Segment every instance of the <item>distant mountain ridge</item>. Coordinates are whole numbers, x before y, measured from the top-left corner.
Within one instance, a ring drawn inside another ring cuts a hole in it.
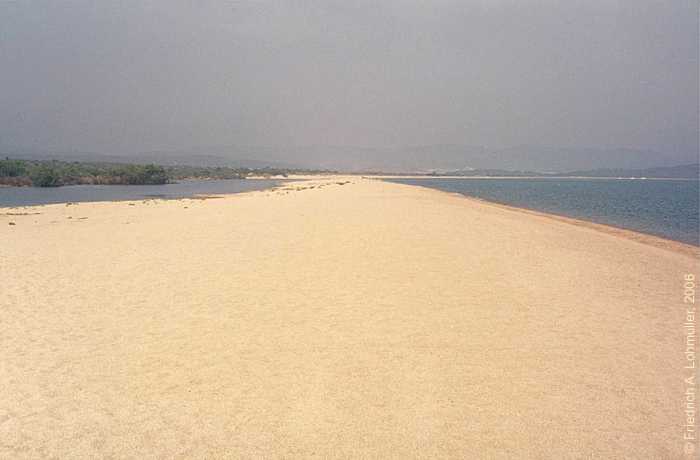
[[[668,167],[658,167],[642,169],[600,169],[573,171],[561,173],[544,173],[532,171],[527,171],[495,169],[475,169],[450,171],[434,172],[429,175],[440,176],[450,176],[473,177],[485,176],[490,177],[586,177],[609,178],[652,178],[697,179],[700,177],[700,164],[688,164]]]
[[[420,173],[479,170],[510,172],[531,172],[535,174],[574,174],[596,176],[646,175],[671,174],[686,174],[687,165],[698,163],[697,152],[680,155],[643,150],[622,148],[611,149],[577,148],[523,145],[504,149],[492,149],[477,145],[437,144],[433,145],[379,148],[356,146],[311,145],[307,146],[263,146],[247,145],[207,146],[175,150],[152,151],[129,154],[107,155],[89,152],[56,152],[0,147],[0,156],[30,159],[56,159],[66,161],[98,161],[116,163],[155,163],[165,165],[214,166],[260,168],[266,167],[292,169],[321,169],[356,172]],[[683,165],[679,171],[654,171],[658,166]],[[639,172],[649,169],[651,173]]]
[[[236,158],[232,159],[222,155],[206,154],[198,154],[174,151],[157,151],[145,152],[134,155],[115,155],[86,152],[50,152],[19,149],[0,150],[0,157],[6,157],[29,160],[55,160],[73,162],[92,162],[134,164],[152,163],[167,166],[223,167],[260,169],[265,168],[292,169],[301,169],[300,166],[280,161],[251,159],[247,158]]]
[[[667,167],[658,167],[642,169],[599,169],[584,171],[575,171],[565,174],[568,176],[602,177],[633,177],[640,178],[644,177],[649,178],[679,178],[698,179],[700,176],[700,164],[689,164]]]

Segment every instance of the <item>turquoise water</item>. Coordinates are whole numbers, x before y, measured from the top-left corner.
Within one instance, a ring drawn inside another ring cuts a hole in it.
[[[238,193],[242,192],[265,189],[276,185],[282,181],[276,180],[254,180],[224,180],[190,181],[161,185],[87,185],[65,186],[56,188],[10,187],[0,188],[0,207],[10,207],[73,202],[136,200],[151,198],[172,199],[192,197],[198,195],[208,195]]]
[[[425,186],[449,192],[454,192],[499,203],[572,217],[629,229],[695,245],[699,245],[699,182],[695,180],[623,180],[579,179],[489,179],[460,178],[456,179],[428,178],[424,179],[387,179],[392,182]]]

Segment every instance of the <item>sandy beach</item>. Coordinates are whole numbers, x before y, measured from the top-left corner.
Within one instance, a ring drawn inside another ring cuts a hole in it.
[[[472,200],[429,189],[358,177],[334,177],[287,184],[277,189],[202,200],[195,199],[66,204],[0,210],[0,458],[656,458],[683,458],[686,389],[683,278],[688,272],[700,276],[696,249],[684,245]]]

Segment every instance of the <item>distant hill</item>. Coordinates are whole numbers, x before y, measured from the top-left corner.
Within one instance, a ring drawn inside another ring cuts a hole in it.
[[[560,173],[545,173],[533,171],[508,170],[500,169],[475,169],[450,171],[432,172],[427,175],[442,176],[452,176],[473,177],[477,176],[496,177],[579,177],[622,178],[694,178],[696,179],[700,177],[700,164],[688,164],[669,167],[658,167],[642,169],[603,169],[583,170]]]
[[[692,177],[687,165],[697,161],[697,152],[672,155],[648,150],[618,148],[614,149],[576,148],[526,145],[503,149],[493,149],[477,145],[438,144],[432,145],[378,148],[355,146],[313,145],[303,146],[265,146],[243,145],[204,146],[185,149],[142,152],[138,153],[111,155],[89,152],[56,152],[0,147],[0,157],[6,157],[39,160],[55,159],[65,161],[124,163],[152,163],[171,166],[182,165],[208,167],[303,169],[335,170],[349,172],[425,173],[435,172],[460,171],[462,175],[543,175],[550,174],[585,175],[599,177],[607,176]],[[669,169],[656,166],[686,164]]]
[[[563,173],[569,171],[586,171],[600,168],[623,169],[638,169],[653,168],[659,165],[689,164],[697,161],[697,152],[689,152],[685,154],[673,154],[640,149],[618,148],[574,148],[566,147],[525,145],[502,149],[496,149],[475,145],[462,145],[441,144],[437,145],[412,146],[370,150],[366,149],[338,148],[328,148],[320,152],[326,162],[342,162],[341,169],[377,169],[385,171],[406,172],[422,172],[454,170],[515,171],[543,173]]]
[[[508,170],[502,169],[461,169],[463,170],[447,171],[431,171],[426,175],[433,176],[449,176],[472,177],[546,177],[550,175],[546,173],[531,171]]]
[[[627,169],[640,169],[651,168],[661,165],[674,165],[695,162],[697,158],[697,152],[692,152],[685,155],[672,155],[668,153],[642,149],[618,148],[601,148],[546,146],[538,145],[523,145],[492,152],[495,164],[487,166],[471,165],[475,167],[499,168],[513,170],[529,170],[545,172],[559,172],[591,170],[602,168]]]
[[[253,159],[238,157],[232,158],[225,155],[219,155],[181,151],[157,151],[147,152],[131,155],[114,155],[89,152],[53,152],[25,149],[7,149],[0,149],[0,158],[8,157],[17,159],[41,161],[53,160],[69,162],[107,163],[114,164],[146,164],[151,163],[166,166],[222,167],[260,169],[266,168],[287,169],[304,169],[290,163],[279,161],[260,159]]]
[[[696,179],[700,177],[700,164],[688,164],[669,167],[658,167],[642,169],[598,169],[568,172],[565,176],[607,177],[628,177],[667,178],[694,178]]]

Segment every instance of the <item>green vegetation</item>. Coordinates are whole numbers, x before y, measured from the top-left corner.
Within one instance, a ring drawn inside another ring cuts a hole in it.
[[[4,160],[0,160],[0,177],[18,177],[26,175],[26,167],[25,162],[18,160],[14,160],[6,159]]]
[[[169,182],[170,178],[164,167],[153,165],[119,165],[109,164],[49,161],[14,160],[7,158],[0,161],[0,185],[9,185],[13,186],[30,185],[40,187],[54,187],[64,185],[89,184],[103,184],[140,185],[163,184]]]
[[[110,172],[112,177],[118,178],[118,182],[129,185],[155,185],[168,183],[169,179],[168,175],[163,167],[154,165],[123,165],[125,166],[113,168]]]
[[[0,161],[0,186],[26,186],[49,187],[84,184],[97,185],[157,185],[185,179],[243,179],[249,176],[286,176],[291,173],[315,173],[320,171],[293,170],[270,168],[255,169],[243,168],[179,166],[164,166],[154,165],[74,162],[34,160],[16,160],[7,158]]]
[[[44,187],[55,187],[61,185],[61,178],[58,169],[49,165],[39,165],[29,169],[29,178],[33,186]]]
[[[225,167],[206,167],[184,166],[177,165],[179,166],[171,166],[167,167],[168,174],[171,180],[177,180],[197,178],[198,179],[242,179],[247,175],[244,170]]]

